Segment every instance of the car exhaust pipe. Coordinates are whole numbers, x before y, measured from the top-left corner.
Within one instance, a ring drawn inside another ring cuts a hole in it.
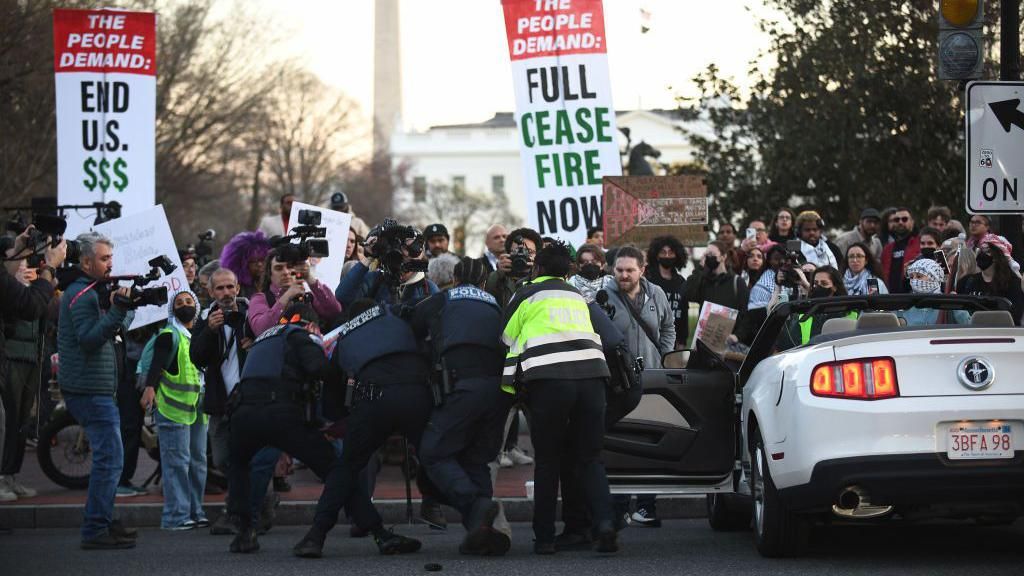
[[[833,507],[833,512],[837,517],[853,519],[870,519],[885,516],[892,512],[893,506],[872,505],[870,501],[870,496],[866,489],[858,485],[850,485],[841,491]]]

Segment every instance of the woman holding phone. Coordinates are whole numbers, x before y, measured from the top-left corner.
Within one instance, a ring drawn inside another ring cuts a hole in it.
[[[847,294],[855,296],[878,294],[888,294],[887,287],[878,274],[879,270],[879,264],[872,255],[867,245],[861,242],[857,242],[848,246],[844,261],[843,281]]]

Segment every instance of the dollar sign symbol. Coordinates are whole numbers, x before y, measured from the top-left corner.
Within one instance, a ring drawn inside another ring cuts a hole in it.
[[[84,186],[91,192],[95,190],[97,182],[97,178],[94,170],[96,163],[94,159],[90,157],[85,160],[83,164],[83,169],[88,177],[83,182]]]
[[[113,185],[119,192],[123,192],[128,184],[128,176],[124,171],[126,168],[126,161],[122,158],[118,158],[113,165],[113,170],[114,174],[117,179]]]
[[[102,158],[99,164],[100,180],[99,186],[104,193],[108,190],[110,183],[110,177],[107,171],[111,165],[106,158]]]

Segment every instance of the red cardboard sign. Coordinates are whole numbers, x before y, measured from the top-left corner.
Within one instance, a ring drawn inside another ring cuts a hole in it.
[[[602,0],[503,0],[510,58],[514,61],[523,59],[574,54],[606,54],[605,32]]]
[[[148,12],[129,12],[109,9],[89,10],[55,9],[53,13],[54,23],[54,59],[55,72],[80,72],[125,73],[156,76],[156,14]]]

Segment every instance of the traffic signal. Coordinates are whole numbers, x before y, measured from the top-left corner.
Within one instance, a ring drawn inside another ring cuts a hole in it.
[[[945,80],[965,80],[981,78],[983,61],[982,30],[984,23],[984,13],[983,0],[939,0],[938,78]]]

